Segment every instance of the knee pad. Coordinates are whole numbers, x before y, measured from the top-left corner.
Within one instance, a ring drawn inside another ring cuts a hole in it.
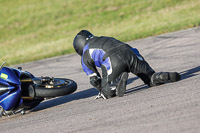
[[[168,72],[157,72],[159,73],[154,73],[151,78],[151,86],[153,86],[160,85],[165,83],[169,80],[169,76]]]

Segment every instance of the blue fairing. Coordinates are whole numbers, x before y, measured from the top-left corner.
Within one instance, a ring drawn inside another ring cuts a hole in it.
[[[9,85],[9,83],[5,80],[0,78],[0,85],[10,86]]]
[[[3,67],[0,71],[0,106],[2,106],[6,111],[9,110],[10,110],[15,107],[22,103],[21,94],[21,89],[20,76],[20,72],[19,70],[6,67]]]
[[[0,72],[0,76],[2,74],[6,74],[8,76],[7,79],[3,79],[6,81],[12,84],[14,84],[19,85],[20,83],[20,71],[16,69],[5,67],[3,67]]]
[[[5,93],[2,95],[1,94],[0,100],[1,98],[0,104],[4,109],[5,110],[7,111],[11,109],[17,105],[17,104],[21,104],[21,100],[22,102],[21,97],[21,91],[18,87],[18,89],[15,90],[17,91],[9,91]]]

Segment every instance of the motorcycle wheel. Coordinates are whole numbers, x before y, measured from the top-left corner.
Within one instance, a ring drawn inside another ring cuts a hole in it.
[[[54,78],[51,82],[47,82],[43,84],[39,85],[36,85],[35,90],[35,96],[38,98],[51,98],[61,96],[67,95],[72,93],[76,91],[77,87],[77,86],[76,82],[70,79],[60,78]]]

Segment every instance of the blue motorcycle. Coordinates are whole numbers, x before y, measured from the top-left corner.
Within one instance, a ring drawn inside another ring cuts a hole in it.
[[[20,67],[16,69],[15,68],[3,67],[3,63],[0,68],[0,116],[7,116],[18,113],[24,114],[26,110],[30,110],[38,105],[44,100],[48,98],[50,98],[67,95],[72,93],[76,91],[77,87],[77,86],[76,82],[70,79],[61,78],[47,77],[36,77],[29,72],[26,71],[22,71],[22,68]]]

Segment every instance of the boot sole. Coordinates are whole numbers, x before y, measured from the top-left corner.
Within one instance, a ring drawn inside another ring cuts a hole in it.
[[[175,82],[180,80],[181,78],[180,74],[176,72],[169,72],[169,75],[171,82]]]
[[[126,90],[126,86],[128,77],[128,73],[127,72],[123,72],[125,73],[122,73],[122,75],[118,85],[116,89],[118,89],[116,91],[118,92],[116,92],[118,97],[123,97]]]

